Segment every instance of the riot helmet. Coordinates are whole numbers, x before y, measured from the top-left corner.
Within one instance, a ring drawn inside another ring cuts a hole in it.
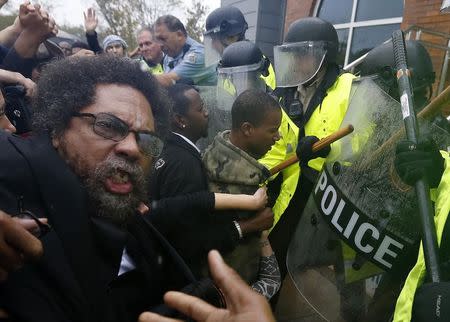
[[[261,75],[267,76],[270,63],[269,59],[264,57],[260,49],[253,43],[249,41],[240,41],[230,45],[224,50],[222,58],[217,67],[218,74],[217,97],[220,109],[230,109],[234,100],[239,94],[248,89],[256,89],[265,90],[265,83]]]
[[[432,86],[435,80],[435,76],[431,59],[429,54],[425,48],[419,41],[406,41],[406,46],[408,67],[411,72],[411,78],[415,102],[416,108],[420,108],[430,99],[432,92]],[[377,76],[377,82],[385,91],[398,100],[398,88],[395,74],[396,70],[392,44],[391,42],[387,42],[372,49],[361,64],[360,69],[361,76],[366,76],[373,75]]]
[[[275,73],[278,87],[295,87],[299,85],[308,83],[315,78],[321,68],[327,64],[331,63],[335,63],[338,50],[338,38],[337,33],[332,24],[319,18],[313,17],[302,18],[292,23],[289,28],[282,45],[274,46]]]
[[[244,40],[246,30],[248,29],[248,25],[242,13],[238,8],[232,6],[229,6],[216,9],[208,15],[205,26],[206,30],[204,33],[205,59],[205,64],[208,66],[217,63],[225,48],[230,44],[231,40],[228,40],[228,37],[236,36],[233,41],[239,41]]]

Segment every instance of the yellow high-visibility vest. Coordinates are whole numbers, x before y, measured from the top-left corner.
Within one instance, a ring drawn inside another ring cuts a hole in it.
[[[397,301],[393,321],[396,322],[407,322],[411,321],[412,310],[415,293],[417,289],[424,281],[426,274],[426,269],[422,244],[421,243],[417,262],[409,274],[406,280],[403,288]],[[448,152],[440,151],[445,160],[445,169],[442,177],[439,186],[431,191],[431,196],[435,203],[435,215],[434,219],[436,227],[438,244],[440,245],[444,228],[450,209],[450,157]]]

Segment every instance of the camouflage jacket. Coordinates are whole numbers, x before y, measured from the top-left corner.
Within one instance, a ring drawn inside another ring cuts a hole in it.
[[[230,131],[224,131],[216,136],[213,142],[206,150],[203,157],[203,161],[207,172],[210,191],[217,192],[237,194],[252,194],[257,190],[259,185],[266,176],[267,169],[255,159],[248,154],[232,144],[229,140]],[[259,268],[260,250],[259,240],[260,234],[249,234],[242,239],[237,247],[230,253],[224,255],[225,261],[237,271],[243,279],[250,284],[257,280]],[[255,213],[239,212],[239,217],[244,218]],[[219,212],[215,215],[224,215]]]
[[[206,150],[203,157],[203,162],[207,171],[210,191],[217,192],[237,194],[253,194],[258,188],[260,183],[264,181],[267,177],[267,168],[251,156],[242,150],[235,146],[229,141],[230,131],[228,130],[217,135],[212,143]]]

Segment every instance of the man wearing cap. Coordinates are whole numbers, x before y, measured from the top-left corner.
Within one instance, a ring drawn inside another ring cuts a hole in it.
[[[97,54],[104,52],[113,54],[120,57],[127,57],[127,50],[128,46],[124,39],[117,35],[109,35],[103,39],[103,48],[99,46],[98,36],[96,32],[96,28],[98,24],[98,20],[94,8],[89,8],[84,14],[84,22],[86,34],[86,38],[89,46],[91,50]]]
[[[112,54],[119,57],[125,57],[127,56],[127,52],[126,50],[128,47],[127,43],[119,36],[115,35],[109,35],[103,40],[103,44],[104,52],[110,54]]]

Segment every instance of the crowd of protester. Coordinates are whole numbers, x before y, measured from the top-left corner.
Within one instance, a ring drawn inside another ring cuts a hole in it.
[[[0,318],[13,321],[174,321],[187,318],[201,321],[275,321],[268,300],[275,306],[286,271],[286,251],[297,223],[330,148],[313,153],[314,143],[338,129],[347,110],[354,75],[342,72],[336,63],[337,35],[331,24],[314,18],[294,22],[286,35],[285,43],[328,42],[321,63],[297,79],[294,92],[290,93],[284,84],[276,90],[275,72],[271,63],[254,44],[244,39],[248,25],[238,9],[230,7],[213,11],[206,20],[205,45],[190,38],[181,20],[171,15],[160,16],[152,25],[143,25],[136,32],[137,48],[133,50],[121,36],[112,34],[100,39],[97,33],[98,17],[93,7],[84,11],[85,41],[59,37],[55,20],[40,5],[27,2],[20,6],[18,15],[13,24],[0,32]],[[208,133],[209,109],[199,92],[198,86],[218,86],[218,91],[234,97],[227,108],[231,118],[230,127],[221,133]],[[296,154],[300,161],[272,177],[268,169]],[[439,165],[437,185],[441,179],[445,161],[433,149],[434,166]],[[204,152],[195,143],[209,135],[216,137]],[[211,49],[222,59],[211,58]],[[243,84],[237,79],[243,72],[245,76]],[[261,187],[270,178],[269,189]]]

